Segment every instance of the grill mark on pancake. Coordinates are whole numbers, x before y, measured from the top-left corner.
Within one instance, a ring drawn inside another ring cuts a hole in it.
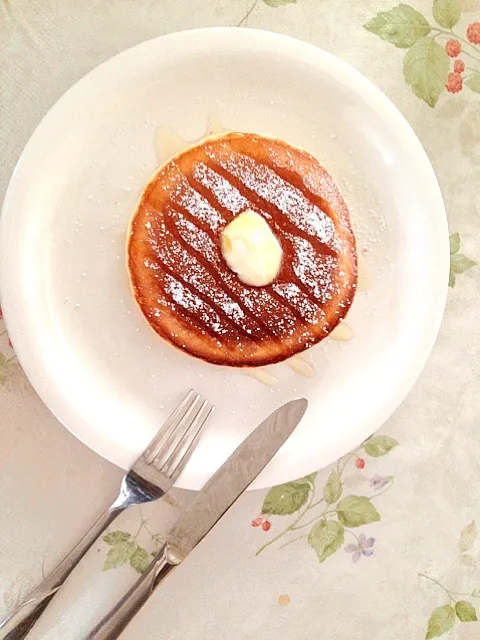
[[[205,191],[201,191],[214,207],[220,207],[229,214],[229,219],[245,210],[249,207],[249,202],[229,181],[206,165],[202,162],[196,162],[193,168],[191,179]],[[213,198],[213,204],[211,198]]]
[[[278,149],[275,141],[270,141],[265,145],[259,144],[259,140],[251,140],[255,143],[257,151],[262,157],[260,161],[247,152],[235,150],[235,142],[229,144],[230,148],[240,155],[242,155],[255,165],[263,164],[287,184],[291,185],[300,192],[305,200],[309,205],[318,209],[330,220],[336,235],[338,231],[335,222],[336,218],[340,219],[346,206],[341,195],[336,187],[332,190],[333,181],[327,172],[322,168],[325,178],[329,178],[327,188],[331,190],[331,200],[338,201],[339,207],[343,211],[337,211],[332,205],[315,187],[315,182],[312,186],[311,172],[307,171],[302,176],[295,171],[295,161],[291,153],[283,148]]]
[[[156,257],[156,261],[169,276],[179,281],[193,296],[197,297],[213,310],[228,326],[232,326],[234,331],[229,333],[235,336],[238,331],[242,332],[247,339],[251,339],[254,334],[254,329],[253,328],[249,334],[242,325],[237,323],[234,318],[230,317],[222,308],[218,303],[213,300],[206,294],[192,287],[194,286],[186,280],[182,274],[174,272],[160,257]],[[203,330],[209,334],[207,323],[202,322]],[[162,282],[162,290],[164,290],[164,286]]]
[[[209,202],[196,190],[191,186],[187,176],[180,171],[176,166],[170,178],[170,187],[168,195],[171,202],[180,206],[194,217],[201,224],[209,227],[215,233],[227,223],[221,212],[216,208],[211,206]]]
[[[181,320],[188,319],[199,331],[204,332],[205,322],[202,318],[199,318],[198,307],[195,313],[176,300],[173,292],[165,284],[163,279],[162,294],[165,299],[166,306],[174,310]],[[194,297],[202,306],[204,313],[208,313],[213,316],[207,325],[213,332],[214,336],[228,335],[229,331],[225,328],[221,318],[212,307],[202,300],[195,294]],[[154,325],[159,327],[163,334],[168,339],[173,341],[177,344],[181,343],[173,333],[165,332],[161,323]],[[169,278],[171,283],[178,283],[188,291],[178,279],[173,277],[165,272],[163,276]],[[216,325],[224,331],[216,331],[211,327]],[[150,314],[154,318],[159,317],[154,314]]]
[[[311,298],[303,292],[297,284],[289,282],[287,283],[274,283],[272,286],[277,296],[286,304],[291,308],[295,308],[299,318],[305,326],[305,322],[308,324],[316,324],[326,315],[316,302],[312,302]],[[303,309],[303,313],[298,310],[299,306]],[[304,294],[306,300],[303,300],[301,294]],[[296,302],[290,303],[294,298]]]
[[[284,237],[288,234],[294,234],[316,244],[320,253],[336,255],[336,252],[318,238],[295,226],[281,210],[275,205],[259,195],[248,187],[238,178],[232,174],[215,160],[212,160],[212,165],[215,167],[215,171],[222,175],[232,183],[235,187],[248,201],[252,203],[252,208],[262,212],[268,216],[269,221],[273,224],[279,235]]]
[[[239,213],[249,208],[265,214],[258,202],[261,200],[257,198],[256,206],[227,178],[202,162],[197,162],[193,169],[193,180],[201,185],[205,190],[203,194],[213,207],[220,207],[230,215]],[[292,312],[296,318],[302,322],[312,323],[294,305],[290,304],[286,298],[278,293],[274,287],[269,286],[268,290],[272,297],[276,299],[278,303]],[[295,248],[286,231],[279,227],[271,215],[266,215],[277,233],[291,249],[291,253],[295,254]],[[309,290],[297,277],[292,268],[290,276],[298,282],[294,283],[302,290],[304,294],[318,310],[318,305],[312,298]],[[217,236],[209,234],[210,239],[215,242]],[[229,202],[230,208],[223,205]],[[188,216],[189,212],[183,211]]]
[[[194,189],[204,198],[209,202],[210,206],[220,211],[225,219],[227,224],[234,219],[234,214],[225,207],[220,204],[215,198],[214,194],[201,184],[196,182],[194,177],[189,175],[188,179],[190,186]]]
[[[225,181],[225,188],[228,184],[231,191],[235,190],[236,197],[239,201],[241,197],[247,209],[250,205],[250,208],[257,209],[267,217],[274,228],[282,238],[286,244],[290,247],[292,256],[298,258],[298,252],[292,240],[292,235],[277,225],[275,220],[271,213],[265,210],[269,205],[276,214],[276,207],[258,197],[240,182],[238,186],[232,183],[237,179],[232,180],[222,175],[222,169],[220,166],[219,173],[210,168],[210,178],[218,176]],[[170,201],[181,214],[204,231],[215,245],[218,243],[218,236],[213,229],[205,224],[202,218],[193,215],[191,211],[170,196]],[[318,309],[320,296],[313,293],[311,288],[301,279],[297,275],[292,264],[288,270],[290,278]],[[272,288],[269,292],[283,308],[289,309],[293,312],[294,316],[304,322],[311,323],[293,306],[283,297]],[[224,210],[230,218],[232,213],[220,205],[212,193],[207,190],[208,196],[203,193],[199,194],[202,199],[216,212],[220,209],[223,218]],[[195,201],[198,201],[194,187],[188,182],[188,186],[190,190],[190,194]],[[311,245],[313,237],[305,233],[305,241]],[[286,226],[293,227],[294,234],[298,233],[298,229],[291,223],[288,220]],[[255,205],[250,202],[245,194],[251,195],[252,200],[256,201]],[[321,246],[324,252],[326,246],[322,242]],[[211,276],[215,277],[211,270],[208,270]],[[246,309],[240,304],[243,311]],[[185,174],[181,175],[185,180]],[[172,191],[176,194],[176,189]]]
[[[235,292],[229,287],[227,282],[216,277],[218,272],[215,269],[211,261],[200,252],[187,243],[174,221],[169,217],[170,224],[168,226],[169,231],[181,244],[189,255],[193,256],[211,276],[220,290],[231,298],[232,302],[236,303],[242,310],[245,315],[255,323],[258,323],[264,330],[268,337],[279,335],[273,331],[269,325],[264,322],[261,318],[254,314],[250,308],[246,304],[241,295]],[[216,264],[221,267],[217,258]]]
[[[305,295],[308,300],[317,310],[317,315],[321,317],[322,311],[321,307],[322,301],[312,293],[312,288],[307,286],[303,280],[299,278],[295,271],[294,264],[295,258],[298,258],[298,251],[291,235],[283,231],[282,236],[284,244],[288,244],[289,250],[286,252],[291,254],[293,258],[292,263],[287,265],[288,277],[285,283],[283,279],[272,283],[280,285],[290,283],[295,285]],[[190,214],[188,210],[182,206],[176,203],[175,206],[169,205],[170,208],[201,231],[205,233],[217,250],[213,259],[217,260],[217,263],[223,264],[223,259],[217,247],[218,236],[201,220]],[[310,313],[307,318],[298,308],[289,303],[287,299],[276,291],[271,284],[268,288],[268,293],[284,308],[290,310],[293,315],[299,320],[304,327],[308,329],[306,325],[317,322],[311,319]],[[166,220],[165,217],[161,218],[161,212],[156,210],[149,210],[150,214],[149,218],[151,223],[155,224],[159,223],[165,225]],[[212,272],[208,265],[202,261],[202,265],[208,271],[209,275],[215,279],[215,273]],[[244,308],[240,302],[243,313],[249,307]],[[273,330],[273,335],[278,335]],[[152,235],[156,235],[154,229]],[[186,244],[187,248],[191,246]],[[310,244],[309,240],[305,241]]]
[[[189,221],[195,226],[205,232],[214,245],[218,248],[218,236],[208,227],[198,224],[198,219],[191,216],[187,209],[176,203],[173,206],[172,202],[169,206],[171,210],[181,214],[183,218]],[[270,294],[271,298],[275,299],[279,305],[283,308],[290,311],[300,322],[309,322],[296,307],[291,304],[270,286],[262,288]],[[215,256],[218,266],[225,266],[225,270],[230,271],[224,260],[219,249]],[[216,201],[212,202],[215,196],[206,190],[210,196],[209,201],[212,206],[217,205]],[[306,296],[308,290],[300,280],[297,285],[304,288]],[[288,242],[294,251],[293,245],[285,235],[285,242]],[[245,200],[246,207],[253,206],[249,202]],[[296,275],[292,270],[292,277],[298,280]],[[209,269],[210,274],[215,277],[214,273]],[[206,266],[205,262],[202,263]],[[227,212],[231,215],[231,212]]]
[[[326,204],[322,208],[331,218],[337,229],[341,227],[340,234],[344,233],[348,234],[349,241],[355,240],[350,227],[350,223],[348,209],[344,199],[332,177],[324,168],[320,167],[320,174],[310,166],[299,176],[295,170],[295,160],[291,152],[283,148],[275,141],[270,141],[267,152],[269,160],[277,167],[291,173],[293,179],[298,181],[296,186],[306,194],[308,192],[314,199],[318,198]],[[261,145],[257,145],[257,149],[262,149]],[[312,156],[312,162],[317,162]]]
[[[251,208],[260,212],[267,218],[274,229],[283,240],[283,245],[288,244],[291,248],[291,253],[293,258],[298,257],[298,252],[291,240],[292,236],[298,236],[313,246],[311,241],[316,239],[305,232],[302,232],[287,220],[283,222],[283,228],[278,225],[278,217],[283,215],[281,211],[276,208],[276,206],[258,196],[235,177],[214,162],[215,171],[224,176],[246,199],[250,198]],[[289,276],[310,300],[312,302],[318,306],[320,300],[305,283],[298,276],[294,270],[292,264],[289,270]],[[321,248],[320,254],[333,257],[337,255],[317,238]]]
[[[212,242],[216,244],[218,240],[218,235],[213,231],[211,227],[203,224],[199,224],[198,219],[194,216],[192,216],[188,210],[180,204],[178,202],[170,200],[170,201],[167,207],[183,216],[184,219],[188,220],[207,235]]]
[[[176,227],[186,247],[194,249],[204,265],[207,260],[207,268],[216,281],[216,276],[219,272],[222,277],[219,284],[235,300],[258,322],[264,325],[267,331],[276,337],[294,328],[296,319],[303,323],[303,316],[270,286],[261,288],[249,287],[242,283],[236,274],[226,264],[217,243],[206,232],[203,240],[201,232],[191,219],[185,216],[175,217],[170,215],[171,221]],[[258,317],[258,309],[264,309],[267,320]],[[176,213],[175,209],[168,205],[171,212]],[[292,314],[288,314],[291,309]],[[192,234],[193,238],[188,237]],[[205,246],[207,242],[209,246]]]
[[[213,152],[207,144],[205,152],[210,161],[216,164],[215,169],[222,168],[229,174],[229,181],[234,182],[237,188],[241,185],[247,189],[249,194],[254,194],[281,214],[282,219],[286,219],[295,229],[297,233],[305,234],[310,239],[316,239],[319,243],[321,252],[329,251],[336,254],[343,247],[339,237],[333,220],[313,202],[306,198],[302,192],[286,181],[270,167],[257,161],[249,155],[238,153],[224,143],[217,146]],[[229,150],[226,158],[222,157],[222,151]]]
[[[261,338],[265,337],[265,332],[255,316],[245,318],[245,311],[242,305],[233,300],[229,294],[219,287],[215,277],[211,274],[210,266],[206,268],[192,253],[187,242],[187,249],[166,226],[160,246],[155,242],[152,246],[154,254],[167,266],[174,269],[182,274],[182,281],[188,284],[193,293],[197,293],[214,308],[219,309],[250,337]],[[168,221],[165,219],[164,224]]]
[[[329,203],[322,197],[313,193],[304,183],[299,175],[285,167],[275,164],[275,169],[271,168],[283,181],[294,186],[312,206],[316,206],[322,213],[330,219],[336,232],[333,209]],[[321,202],[319,204],[315,204],[316,200]],[[244,154],[249,158],[248,154]],[[255,161],[252,157],[251,160]]]

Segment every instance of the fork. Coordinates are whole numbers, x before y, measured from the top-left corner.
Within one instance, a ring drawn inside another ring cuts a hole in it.
[[[24,638],[68,576],[100,535],[120,513],[130,506],[150,502],[161,498],[173,485],[188,461],[198,442],[203,428],[213,409],[200,395],[191,390],[172,413],[145,450],[139,457],[122,480],[119,495],[109,508],[104,512],[80,541],[43,582],[9,615],[0,622],[0,640],[20,640]]]

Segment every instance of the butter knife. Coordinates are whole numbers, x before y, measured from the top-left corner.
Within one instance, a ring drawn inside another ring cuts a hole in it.
[[[286,403],[271,414],[250,434],[206,484],[180,518],[162,548],[139,579],[103,620],[86,636],[83,640],[112,640],[117,638],[148,598],[157,585],[164,579],[169,572],[183,561],[263,469],[291,434],[305,413],[308,404],[306,399],[298,399]]]

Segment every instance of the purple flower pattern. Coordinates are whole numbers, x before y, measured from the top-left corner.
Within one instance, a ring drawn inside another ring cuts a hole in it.
[[[375,490],[379,490],[386,486],[390,481],[391,477],[385,477],[378,475],[374,475],[370,480],[370,484],[373,489]]]
[[[374,553],[373,548],[375,541],[374,537],[366,538],[365,534],[362,533],[358,535],[357,544],[347,544],[345,547],[345,551],[348,553],[352,553],[352,560],[355,564],[359,561],[362,556],[369,557]]]

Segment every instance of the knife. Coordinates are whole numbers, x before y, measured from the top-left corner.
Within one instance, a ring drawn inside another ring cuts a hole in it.
[[[112,640],[117,638],[148,598],[156,587],[174,567],[178,566],[207,534],[235,501],[258,475],[288,438],[303,417],[308,404],[307,400],[302,398],[288,402],[276,410],[261,423],[243,442],[205,485],[177,522],[164,545],[138,580],[103,620],[86,636],[83,640]]]

